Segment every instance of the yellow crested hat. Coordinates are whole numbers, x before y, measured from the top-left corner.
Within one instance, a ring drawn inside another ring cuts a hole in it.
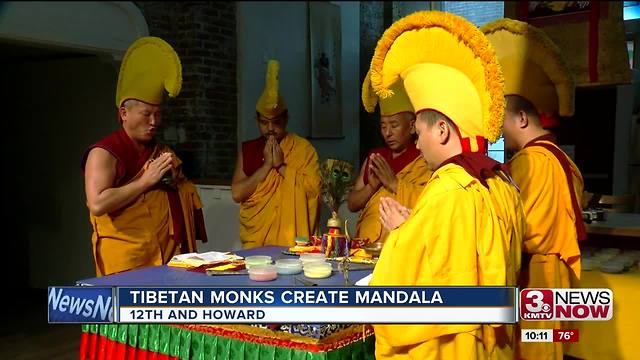
[[[455,123],[460,132],[463,151],[470,152],[486,152],[486,139],[494,143],[501,134],[505,107],[502,75],[498,61],[488,40],[477,27],[460,16],[438,11],[420,11],[407,16],[397,21],[386,31],[378,42],[371,65],[370,71],[371,84],[376,93],[383,99],[393,95],[392,85],[401,78],[404,82],[404,87],[416,112],[427,110],[435,110],[445,115]]]
[[[524,22],[506,18],[489,23],[481,28],[492,44],[501,64],[505,79],[505,95],[519,95],[527,99],[535,105],[545,128],[557,124],[557,116],[570,116],[574,114],[575,91],[575,84],[573,76],[560,50],[548,36],[541,30]]]
[[[256,111],[263,116],[269,118],[273,118],[278,116],[288,109],[287,108],[283,98],[279,94],[279,62],[275,60],[270,60],[268,63],[264,90],[256,105]]]
[[[393,91],[393,95],[389,97],[380,99],[371,86],[370,75],[368,71],[362,86],[362,102],[366,111],[370,113],[373,113],[377,104],[379,104],[381,116],[389,116],[405,112],[415,113],[410,100],[405,91],[402,80],[400,80],[393,84],[390,89]]]
[[[175,97],[179,94],[182,84],[182,69],[180,59],[172,47],[162,39],[155,37],[142,37],[130,45],[121,63],[116,94],[116,107],[120,107],[126,99],[136,99],[151,104],[158,105],[162,103],[165,89],[170,97]]]

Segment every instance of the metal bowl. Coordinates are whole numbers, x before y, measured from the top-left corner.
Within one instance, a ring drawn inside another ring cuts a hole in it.
[[[374,257],[379,257],[380,254],[383,247],[384,243],[380,242],[381,241],[376,241],[376,242],[366,245],[363,248],[367,253]]]
[[[589,224],[594,221],[605,221],[606,219],[606,215],[605,217],[606,212],[602,209],[588,209],[582,211],[583,220],[588,224]]]

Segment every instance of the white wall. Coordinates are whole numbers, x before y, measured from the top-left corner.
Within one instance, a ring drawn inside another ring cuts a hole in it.
[[[257,137],[259,133],[255,119],[255,105],[264,88],[264,82],[267,60],[273,58],[280,61],[280,90],[289,108],[290,119],[288,130],[306,137],[310,127],[310,73],[307,2],[238,2],[238,19],[237,23],[238,39],[238,135],[239,143]],[[333,2],[341,7],[342,39],[342,79],[343,129],[344,139],[311,139],[321,160],[328,157],[338,157],[354,163],[358,162],[358,148],[360,92],[359,65],[359,2]]]
[[[308,29],[308,11],[306,2],[238,2],[238,18],[237,22],[238,40],[238,146],[244,141],[255,138],[259,135],[255,119],[255,105],[264,88],[264,82],[267,60],[273,58],[280,61],[280,91],[288,105],[290,117],[288,130],[305,137],[309,135],[310,123],[310,71]],[[342,100],[343,139],[311,139],[321,161],[327,158],[334,157],[349,161],[357,166],[359,162],[359,120],[360,92],[361,86],[359,77],[360,21],[360,2],[333,2],[341,8],[342,42],[341,78]],[[320,219],[320,228],[323,232],[330,213],[323,203]],[[341,209],[341,215],[345,218],[358,218],[346,209]],[[349,227],[355,230],[355,219]]]
[[[197,242],[197,252],[201,253],[211,251],[234,251],[242,249],[242,246],[239,235],[240,226],[238,218],[240,205],[234,202],[232,198],[230,186],[204,185],[196,185],[200,197],[203,205],[203,212],[208,240],[207,243]]]

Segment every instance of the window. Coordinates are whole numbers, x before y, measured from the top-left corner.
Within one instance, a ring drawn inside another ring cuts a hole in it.
[[[494,144],[490,144],[489,147],[488,152],[488,156],[495,160],[500,162],[503,163],[505,162],[505,154],[504,141],[503,137],[500,137]]]
[[[481,2],[471,1],[444,1],[442,4],[442,10],[448,12],[456,14],[465,18],[479,27],[480,27],[490,22],[504,17],[504,1],[485,1]],[[496,143],[489,145],[488,156],[499,162],[505,162],[505,151],[503,138],[501,136]]]
[[[623,12],[623,19],[626,20],[631,20],[640,18],[640,1],[624,1]]]

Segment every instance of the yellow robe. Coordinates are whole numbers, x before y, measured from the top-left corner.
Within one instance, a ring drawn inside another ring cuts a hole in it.
[[[385,241],[389,233],[384,230],[380,221],[379,209],[380,199],[383,197],[392,197],[404,206],[412,209],[432,173],[428,168],[423,156],[419,156],[407,165],[400,171],[396,175],[398,181],[396,194],[389,192],[386,188],[382,186],[374,193],[361,211],[357,224],[356,231],[357,237],[369,239],[370,243],[380,240]]]
[[[274,169],[270,170],[267,176],[257,187],[251,196],[240,205],[240,237],[244,248],[251,248],[269,245],[286,246],[293,246],[296,236],[308,237],[316,234],[318,226],[319,198],[321,183],[317,153],[309,141],[289,132],[282,140],[280,144],[284,154],[284,161],[286,165],[284,178]]]
[[[195,186],[183,176],[181,172],[177,176],[177,183],[183,215],[188,248],[183,250],[174,240],[174,232],[167,192],[161,186],[153,188],[137,197],[133,203],[115,212],[98,216],[90,215],[90,221],[93,228],[92,243],[97,277],[139,268],[166,264],[174,255],[196,251],[195,236],[194,210],[203,208]],[[150,159],[154,158],[157,153],[173,151],[164,145],[158,145]],[[130,181],[134,180],[140,177],[144,171],[146,164]]]
[[[434,172],[405,223],[390,233],[374,271],[370,285],[401,286],[460,286],[491,285],[496,286],[515,285],[520,264],[520,246],[526,226],[520,198],[516,188],[502,178],[497,176],[487,179],[491,192],[457,164],[447,164]],[[435,324],[431,325],[374,325],[377,359],[463,359],[512,358],[514,342],[513,325],[490,326],[475,324]]]
[[[515,155],[510,162],[510,169],[514,180],[520,188],[527,222],[527,231],[523,247],[525,252],[532,256],[528,268],[523,268],[524,281],[519,285],[523,288],[558,288],[571,287],[571,277],[580,277],[580,255],[575,224],[575,217],[565,173],[561,165],[552,153],[540,146],[530,146],[524,148]],[[563,359],[562,343],[519,343],[518,353],[520,359]],[[520,327],[526,329],[561,329],[561,323],[556,321],[521,321]],[[576,165],[569,159],[573,174],[573,181],[578,203],[580,203],[583,189],[583,179]]]

